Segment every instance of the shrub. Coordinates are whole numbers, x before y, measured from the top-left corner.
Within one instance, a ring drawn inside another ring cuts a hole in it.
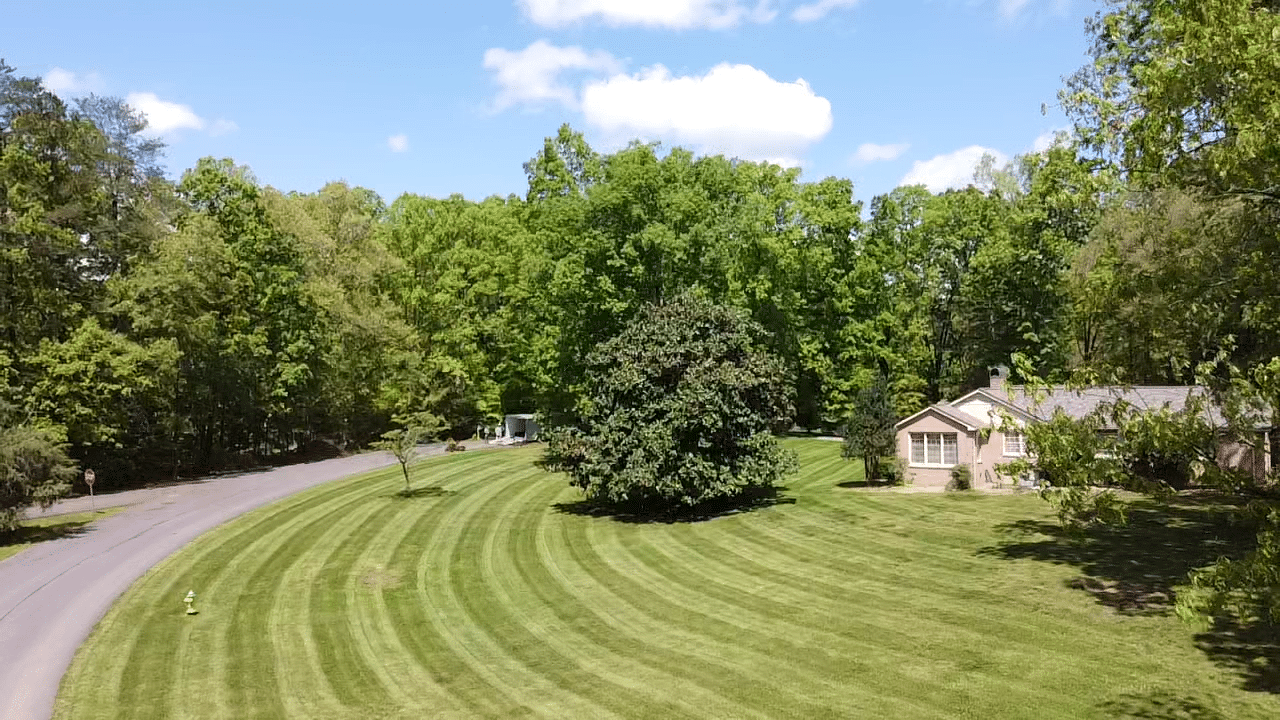
[[[445,448],[445,452],[456,452],[465,451],[466,447],[451,437],[447,442]]]
[[[879,460],[880,473],[883,479],[888,485],[895,486],[906,485],[909,481],[909,476],[906,471],[906,464],[901,457],[894,456],[886,456]]]
[[[950,471],[951,479],[948,488],[952,490],[965,491],[972,489],[972,474],[970,468],[966,465],[957,465],[952,467]]]

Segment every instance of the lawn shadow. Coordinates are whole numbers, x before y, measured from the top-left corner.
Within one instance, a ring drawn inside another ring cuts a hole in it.
[[[556,503],[552,506],[558,513],[591,517],[607,518],[619,522],[640,524],[659,523],[671,524],[700,522],[743,513],[778,505],[795,504],[796,499],[782,495],[789,489],[785,487],[754,488],[738,496],[685,507],[656,509],[609,505],[589,500]]]
[[[407,500],[428,497],[442,497],[452,495],[457,492],[437,486],[422,486],[408,489],[400,489],[390,496],[396,499]]]
[[[1076,567],[1082,574],[1065,582],[1068,586],[1088,593],[1099,603],[1125,615],[1164,615],[1172,613],[1176,586],[1186,583],[1190,570],[1211,564],[1222,557],[1239,558],[1256,545],[1254,526],[1237,520],[1233,513],[1244,501],[1211,496],[1180,496],[1165,502],[1147,499],[1129,504],[1129,522],[1119,526],[1096,526],[1072,533],[1056,523],[1026,519],[997,527],[1010,538],[1005,542],[978,550],[979,555],[1015,560],[1029,559]],[[1240,676],[1245,690],[1280,694],[1280,629],[1263,621],[1243,623],[1227,618],[1217,618],[1211,628],[1196,635],[1196,644],[1213,663]],[[1218,717],[1208,709],[1188,706],[1179,712],[1177,697],[1148,698],[1151,704],[1147,714],[1130,714],[1126,717]]]
[[[1233,672],[1242,677],[1244,690],[1257,692],[1280,693],[1280,627],[1261,621],[1245,625],[1231,618],[1218,618],[1210,628],[1196,636],[1196,645],[1217,665]]]
[[[1107,717],[1140,720],[1225,720],[1228,716],[1205,702],[1193,697],[1187,697],[1165,690],[1154,690],[1150,695],[1126,694],[1114,700],[1107,701],[1101,705]]]
[[[23,525],[10,532],[0,532],[0,547],[4,547],[25,544],[35,544],[64,538],[81,536],[89,532],[88,526],[94,522],[96,518],[86,520],[67,522],[58,522],[42,525]]]
[[[837,483],[837,487],[848,489],[871,489],[897,487],[899,483],[886,480],[875,479],[877,480],[854,480],[841,482]]]
[[[1233,522],[1232,510],[1237,506],[1221,498],[1178,497],[1169,501],[1141,500],[1130,503],[1128,523],[1121,525],[1097,525],[1073,532],[1052,521],[1021,520],[999,526],[997,531],[1010,537],[1006,542],[978,550],[979,555],[1009,559],[1029,559],[1077,567],[1082,574],[1066,582],[1068,586],[1089,593],[1098,602],[1120,613],[1136,615],[1161,615],[1171,612],[1175,586],[1184,583],[1190,570],[1210,564],[1222,556],[1237,557],[1251,546],[1255,532],[1245,525]]]

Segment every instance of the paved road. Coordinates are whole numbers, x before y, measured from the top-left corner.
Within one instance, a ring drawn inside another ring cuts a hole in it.
[[[127,503],[131,506],[115,516],[99,521],[83,535],[42,543],[0,563],[0,717],[4,720],[47,720],[51,715],[59,684],[75,652],[116,598],[147,570],[206,531],[245,512],[314,485],[394,463],[389,453],[375,453],[217,478],[193,483],[122,493],[96,499],[98,507]],[[72,510],[88,509],[87,498],[62,503]],[[442,447],[431,447],[422,454],[441,452]]]

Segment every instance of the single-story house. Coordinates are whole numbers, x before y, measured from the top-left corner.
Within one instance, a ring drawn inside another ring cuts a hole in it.
[[[999,484],[995,465],[1028,455],[1024,435],[1014,427],[1047,420],[1059,409],[1074,418],[1084,418],[1102,403],[1122,400],[1138,408],[1180,410],[1191,396],[1207,392],[1202,388],[1191,386],[1138,386],[1094,387],[1080,390],[1055,387],[1037,400],[1021,386],[1005,384],[1007,368],[993,369],[989,387],[976,389],[952,401],[936,403],[896,423],[896,449],[913,484],[920,486],[945,486],[951,481],[951,467],[966,464],[972,473],[974,487],[991,487]],[[1225,443],[1219,451],[1218,461],[1225,466],[1248,469],[1258,478],[1271,471],[1273,455],[1280,453],[1280,434],[1260,425],[1257,444]],[[1223,424],[1222,416],[1212,406],[1209,410],[1212,422]]]

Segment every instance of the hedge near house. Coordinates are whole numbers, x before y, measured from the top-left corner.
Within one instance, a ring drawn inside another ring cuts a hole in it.
[[[586,383],[590,391],[577,425],[551,431],[547,456],[548,468],[568,473],[572,485],[583,490],[588,500],[605,506],[645,511],[690,507],[711,501],[728,500],[758,489],[770,487],[797,468],[795,457],[776,443],[772,430],[787,425],[793,412],[782,363],[759,348],[762,330],[740,311],[685,295],[663,304],[649,306],[615,337],[603,343],[588,357]]]

